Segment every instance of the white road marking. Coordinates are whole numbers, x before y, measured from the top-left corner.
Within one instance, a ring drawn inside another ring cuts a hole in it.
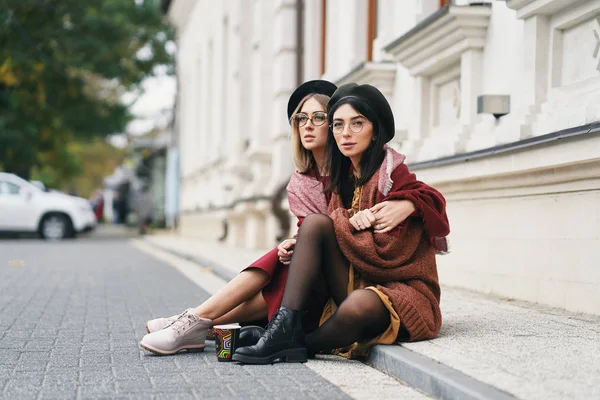
[[[141,240],[133,239],[129,243],[136,248],[147,253],[156,258],[164,262],[178,270],[182,274],[211,295],[215,293],[226,284],[226,281],[212,273],[210,268],[200,267],[195,263],[156,248]]]
[[[401,382],[359,361],[349,360],[336,356],[320,356],[315,360],[310,360],[304,365],[330,382],[351,397],[358,400],[390,398],[399,398],[408,400],[431,399],[428,396],[407,386]],[[227,282],[213,274],[209,268],[200,267],[195,263],[155,248],[141,240],[133,239],[129,243],[136,248],[149,254],[173,267],[208,293],[213,294],[225,285]]]

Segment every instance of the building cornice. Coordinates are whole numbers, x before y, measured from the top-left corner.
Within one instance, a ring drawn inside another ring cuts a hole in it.
[[[392,62],[362,62],[341,78],[335,81],[338,86],[349,83],[369,84],[379,88],[386,97],[390,98],[393,92],[396,70],[396,65]]]
[[[441,167],[446,165],[457,164],[495,156],[506,153],[511,153],[555,143],[558,141],[564,142],[565,140],[580,139],[585,137],[600,136],[600,122],[593,123],[566,129],[522,140],[485,149],[441,158],[434,160],[423,161],[410,164],[411,170],[417,170]]]
[[[398,62],[407,68],[412,75],[431,75],[459,61],[462,53],[470,49],[483,49],[491,14],[491,6],[488,2],[480,5],[460,6],[448,6],[444,7],[420,23],[408,32],[395,40],[384,48]]]
[[[193,10],[196,5],[196,0],[171,0],[168,9],[165,11],[169,19],[177,29],[179,31],[184,31],[191,16]]]
[[[517,12],[517,17],[521,19],[525,19],[535,15],[550,15],[573,4],[574,0],[507,0],[506,5]]]

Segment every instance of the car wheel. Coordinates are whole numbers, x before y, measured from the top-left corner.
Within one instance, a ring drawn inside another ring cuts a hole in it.
[[[40,233],[42,237],[48,240],[60,240],[72,236],[72,227],[70,219],[66,216],[61,214],[52,214],[45,216],[41,223],[40,229]]]

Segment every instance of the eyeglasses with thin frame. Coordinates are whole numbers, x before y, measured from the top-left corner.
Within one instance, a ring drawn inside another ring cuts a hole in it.
[[[314,126],[322,126],[327,120],[327,113],[323,112],[314,112],[310,118],[306,113],[299,112],[292,116],[292,121],[299,127],[303,127],[310,120]]]
[[[342,134],[344,131],[346,126],[349,126],[350,131],[354,133],[360,133],[365,125],[369,123],[369,121],[360,120],[360,119],[358,120],[353,120],[347,123],[340,121],[334,121],[330,126],[332,132],[336,135]]]

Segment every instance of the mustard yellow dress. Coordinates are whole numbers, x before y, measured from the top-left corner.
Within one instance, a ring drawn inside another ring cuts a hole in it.
[[[334,349],[332,353],[348,358],[364,357],[368,354],[371,347],[377,344],[391,344],[396,341],[400,328],[400,319],[391,302],[388,296],[383,293],[369,282],[363,279],[357,271],[350,264],[349,273],[348,288],[347,290],[348,294],[357,289],[365,289],[374,291],[379,297],[390,313],[390,324],[386,330],[380,335],[372,339],[365,342],[356,342],[351,345],[341,349]],[[330,298],[323,310],[320,322],[320,326],[338,310],[335,302]],[[362,186],[357,186],[354,191],[351,210],[350,214],[353,215],[360,211],[360,202]]]

